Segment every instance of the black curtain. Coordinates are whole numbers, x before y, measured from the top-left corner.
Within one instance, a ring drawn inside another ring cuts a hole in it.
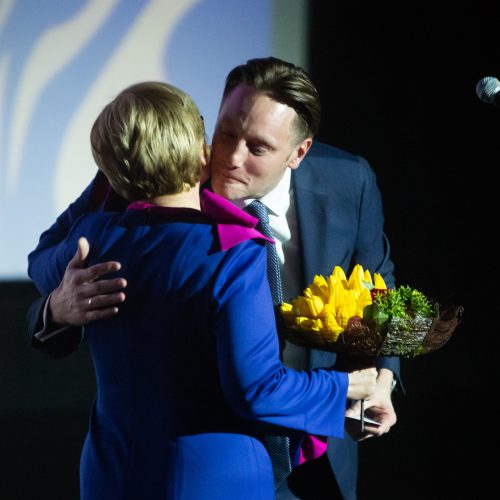
[[[322,127],[316,138],[365,157],[375,170],[383,196],[386,232],[390,239],[398,284],[409,284],[441,302],[464,306],[463,320],[448,343],[436,352],[402,362],[406,394],[396,393],[394,399],[399,421],[385,437],[360,443],[360,499],[455,498],[480,497],[493,486],[493,464],[485,459],[483,449],[497,449],[494,409],[497,376],[496,371],[498,289],[497,213],[500,130],[500,109],[480,101],[475,92],[476,83],[484,76],[500,77],[500,16],[492,11],[493,4],[482,6],[478,3],[438,15],[428,9],[401,6],[382,12],[380,8],[310,1],[310,71],[320,93],[323,108]]]

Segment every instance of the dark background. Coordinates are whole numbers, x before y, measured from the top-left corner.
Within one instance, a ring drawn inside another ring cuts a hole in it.
[[[361,442],[359,499],[488,498],[496,480],[496,461],[485,458],[498,450],[495,410],[498,375],[494,369],[498,344],[495,317],[498,306],[498,277],[497,222],[500,110],[478,100],[474,86],[483,76],[500,76],[499,15],[492,10],[493,4],[449,9],[439,15],[428,8],[392,7],[390,12],[381,12],[379,2],[376,7],[336,5],[332,7],[330,2],[312,2],[310,70],[321,96],[324,114],[319,139],[365,157],[376,171],[383,198],[387,233],[390,239],[398,284],[408,284],[441,301],[464,306],[463,320],[450,340],[440,351],[401,362],[406,395],[399,392],[394,397],[399,423],[385,437]]]
[[[476,498],[489,497],[496,478],[496,460],[487,458],[498,450],[497,421],[495,410],[497,376],[495,368],[498,329],[494,324],[497,308],[497,217],[500,110],[477,99],[474,86],[482,76],[500,76],[499,15],[474,3],[474,12],[464,8],[437,14],[425,9],[393,7],[390,13],[367,7],[331,6],[332,2],[311,2],[310,43],[310,70],[322,97],[324,114],[318,139],[365,157],[376,171],[383,198],[387,233],[390,239],[398,284],[408,284],[441,301],[449,301],[464,307],[464,319],[449,342],[440,351],[401,362],[406,394],[398,390],[394,397],[399,422],[385,437],[361,442],[359,499]],[[0,282],[0,499],[78,499],[78,461],[94,387],[91,365],[85,347],[67,359],[49,361],[29,349],[24,326],[25,311],[38,293],[28,282]]]

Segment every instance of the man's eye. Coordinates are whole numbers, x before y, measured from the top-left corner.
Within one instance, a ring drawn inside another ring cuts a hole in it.
[[[264,154],[267,152],[267,148],[265,146],[261,145],[249,145],[249,149],[252,154],[259,156]]]

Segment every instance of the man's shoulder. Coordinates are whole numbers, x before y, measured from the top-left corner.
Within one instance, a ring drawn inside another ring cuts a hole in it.
[[[367,161],[359,155],[354,154],[342,149],[320,141],[315,140],[304,160],[310,163],[321,162],[325,162],[340,165],[367,164]]]
[[[319,141],[314,141],[311,148],[302,162],[299,168],[293,171],[296,181],[307,183],[309,180],[314,183],[318,182],[318,178],[325,179],[325,182],[354,182],[358,181],[363,182],[372,177],[374,174],[373,170],[366,159],[361,156],[354,154],[339,148]]]
[[[308,154],[314,157],[320,157],[331,158],[331,157],[343,159],[355,159],[357,156],[349,152],[340,148],[324,142],[316,140],[314,140],[310,150]]]

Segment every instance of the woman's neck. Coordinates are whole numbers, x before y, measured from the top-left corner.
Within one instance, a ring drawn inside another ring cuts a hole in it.
[[[199,190],[200,186],[198,182],[196,185],[180,193],[169,195],[163,195],[147,200],[147,202],[160,206],[166,207],[185,208],[192,208],[201,211]]]

